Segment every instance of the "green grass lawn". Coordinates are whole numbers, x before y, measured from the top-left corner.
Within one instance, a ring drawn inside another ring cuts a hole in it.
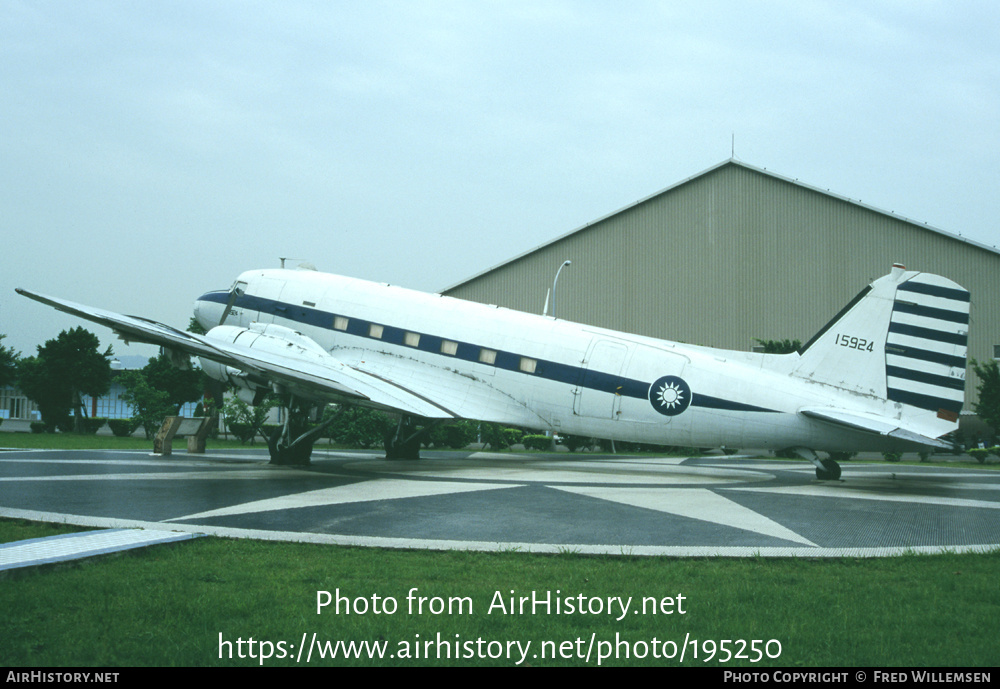
[[[55,450],[70,449],[90,450],[95,449],[126,450],[142,450],[151,451],[154,441],[139,437],[118,437],[111,435],[80,435],[69,433],[42,434],[26,433],[0,432],[0,448],[9,449],[51,449]],[[241,445],[238,440],[211,439],[208,446],[215,449],[226,448],[247,448],[251,445]],[[174,440],[174,451],[178,453],[186,453],[186,441],[182,439]],[[259,442],[251,447],[266,449],[266,445]]]
[[[522,653],[507,642],[529,643],[525,665],[597,665],[600,651],[602,665],[679,665],[682,645],[685,665],[714,665],[741,650],[738,641],[763,640],[773,656],[752,664],[753,645],[743,648],[746,659],[731,658],[724,666],[994,666],[1000,601],[996,580],[1000,553],[921,555],[874,559],[687,559],[503,553],[401,551],[207,538],[106,557],[15,572],[0,583],[0,664],[11,666],[258,665],[261,648],[273,655],[264,665],[293,665],[302,640],[385,643],[384,659],[320,659],[316,650],[311,665],[516,665]],[[53,527],[0,519],[0,540],[18,540],[54,532]],[[511,613],[509,599],[533,594],[561,599],[562,614],[538,608]],[[339,615],[331,604],[317,615],[317,596],[324,590],[344,598]],[[633,598],[628,614],[608,613],[607,597]],[[413,588],[424,599],[422,611],[410,610],[406,597]],[[581,597],[594,613],[567,612],[567,598],[577,608]],[[658,607],[665,597],[673,600],[671,615]]]

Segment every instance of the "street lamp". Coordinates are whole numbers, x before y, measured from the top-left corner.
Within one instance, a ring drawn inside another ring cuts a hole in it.
[[[556,318],[556,286],[562,269],[571,264],[571,260],[565,260],[561,265],[557,271],[553,282],[552,293],[552,314],[553,318]]]

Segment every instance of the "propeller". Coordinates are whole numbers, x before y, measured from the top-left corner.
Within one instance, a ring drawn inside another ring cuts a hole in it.
[[[231,287],[230,295],[222,315],[218,324],[222,326],[230,313],[238,297],[239,297],[245,294],[247,283],[238,281]]]

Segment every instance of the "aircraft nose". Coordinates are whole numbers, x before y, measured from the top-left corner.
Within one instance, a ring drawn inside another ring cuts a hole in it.
[[[195,301],[193,310],[194,314],[194,318],[205,331],[211,330],[218,322],[220,315],[220,309],[218,304],[211,298],[214,293],[210,292],[201,296]]]

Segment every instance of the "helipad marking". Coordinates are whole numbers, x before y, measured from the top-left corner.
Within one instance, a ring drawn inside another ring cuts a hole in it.
[[[384,479],[356,483],[245,503],[174,518],[165,521],[173,521],[245,514],[317,506],[451,494],[516,487],[516,484],[458,483],[454,482],[412,481],[397,479]]]
[[[706,489],[653,489],[552,486],[559,490],[667,513],[749,531],[799,543],[812,547],[820,547],[804,537],[754,511]]]

